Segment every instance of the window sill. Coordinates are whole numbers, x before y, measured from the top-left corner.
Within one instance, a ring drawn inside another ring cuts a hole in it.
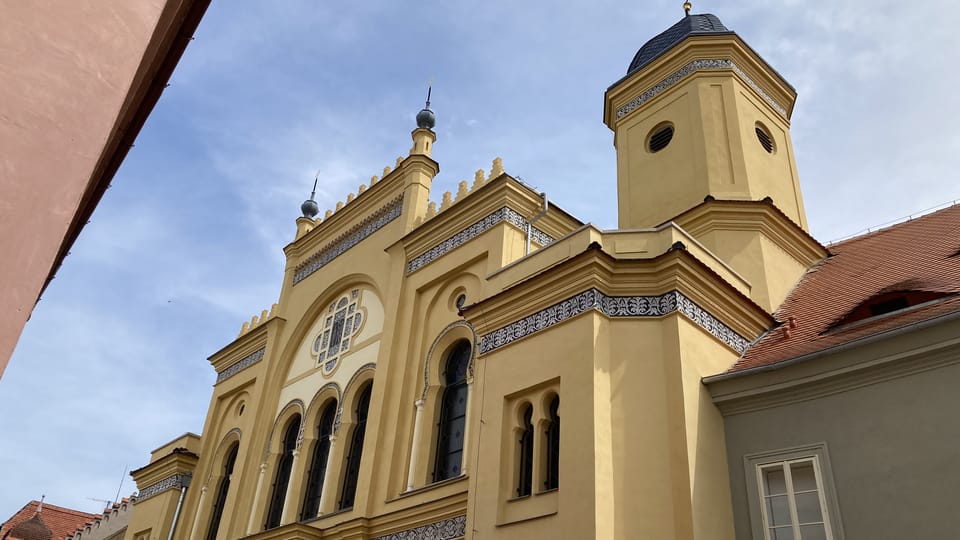
[[[469,478],[466,473],[462,473],[461,475],[432,483],[403,492],[392,499],[389,499],[387,502],[401,499],[444,487],[449,485],[456,484]]]

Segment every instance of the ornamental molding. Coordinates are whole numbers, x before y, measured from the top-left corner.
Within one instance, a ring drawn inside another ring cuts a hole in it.
[[[387,535],[376,537],[372,540],[449,540],[464,537],[466,530],[466,514],[415,528],[397,532]]]
[[[180,489],[189,486],[192,476],[190,473],[177,473],[155,483],[139,491],[135,503],[139,503],[143,501],[166,491],[173,489]]]
[[[607,296],[596,289],[591,288],[528,316],[486,334],[480,338],[480,354],[486,354],[511,343],[571,319],[593,309],[611,318],[628,317],[661,317],[674,312],[679,312],[736,351],[743,354],[750,342],[678,291],[671,291],[659,296]]]
[[[250,366],[260,361],[264,356],[265,352],[265,348],[261,348],[228,367],[217,374],[216,384],[221,382],[229,378]]]
[[[735,73],[755,91],[762,99],[782,116],[786,119],[787,115],[786,108],[776,101],[768,94],[734,62],[728,59],[702,59],[692,61],[641,94],[617,110],[615,117],[619,120],[691,74],[700,71],[723,70],[729,69]]]
[[[437,347],[446,334],[457,328],[465,328],[469,333],[471,345],[471,351],[470,360],[468,366],[468,376],[471,380],[474,376],[475,362],[478,355],[478,349],[477,344],[479,341],[474,327],[468,322],[463,320],[458,320],[446,326],[438,335],[433,342],[427,354],[424,366],[423,387],[419,400],[426,401],[427,395],[430,385],[430,372],[432,360]]]
[[[439,243],[420,255],[409,261],[407,265],[407,274],[412,273],[460,246],[484,233],[500,223],[507,222],[525,231],[529,223],[521,214],[510,208],[504,206]],[[555,239],[536,227],[532,227],[531,240],[542,246],[552,243]]]
[[[316,253],[296,267],[292,282],[295,285],[374,233],[401,215],[403,199],[401,195],[376,211],[359,223],[342,234],[333,241],[327,244]]]

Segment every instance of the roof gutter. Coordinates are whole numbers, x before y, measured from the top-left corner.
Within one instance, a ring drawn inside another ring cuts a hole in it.
[[[854,340],[824,349],[771,364],[749,368],[737,371],[731,371],[702,378],[701,382],[708,385],[717,382],[785,368],[797,364],[811,361],[824,356],[837,353],[889,339],[913,331],[919,330],[960,319],[960,310],[922,321],[916,322],[900,327]]]

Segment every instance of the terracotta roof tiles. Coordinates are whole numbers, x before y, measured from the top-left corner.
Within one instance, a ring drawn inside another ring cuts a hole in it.
[[[781,362],[841,345],[862,338],[960,310],[960,204],[946,209],[835,244],[830,247],[831,256],[809,269],[774,315],[781,325],[770,330],[746,351],[730,371],[734,372],[775,365]],[[924,298],[937,298],[903,309],[857,321],[848,315],[880,295],[900,291],[924,292]],[[792,317],[795,323],[793,329],[788,322]]]
[[[51,531],[53,540],[61,540],[72,533],[80,526],[89,520],[96,518],[98,514],[92,514],[50,504],[44,502],[40,516],[43,522]],[[21,523],[28,521],[34,516],[39,505],[39,501],[31,501],[0,526],[0,539],[4,539],[9,531]]]

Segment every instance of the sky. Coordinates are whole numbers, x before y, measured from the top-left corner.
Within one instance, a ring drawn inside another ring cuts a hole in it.
[[[216,374],[206,358],[235,339],[243,322],[277,301],[284,265],[283,247],[293,239],[299,208],[319,170],[318,202],[323,213],[409,150],[414,119],[432,79],[437,138],[433,155],[442,168],[434,183],[434,200],[500,156],[508,173],[546,192],[559,207],[602,228],[616,227],[615,155],[610,130],[602,123],[603,91],[623,76],[638,47],[682,17],[681,1],[569,0],[565,2],[400,2],[384,0],[353,2],[214,0],[161,98],[108,191],[27,324],[0,384],[0,470],[5,476],[0,495],[0,521],[45,493],[49,503],[95,512],[107,501],[137,490],[127,472],[148,463],[150,452],[185,432],[201,433]],[[953,104],[960,77],[953,64],[960,52],[950,1],[932,0],[919,5],[899,0],[759,0],[744,2],[695,0],[694,13],[713,12],[786,78],[799,92],[791,129],[811,233],[825,244],[960,198],[960,130]]]

